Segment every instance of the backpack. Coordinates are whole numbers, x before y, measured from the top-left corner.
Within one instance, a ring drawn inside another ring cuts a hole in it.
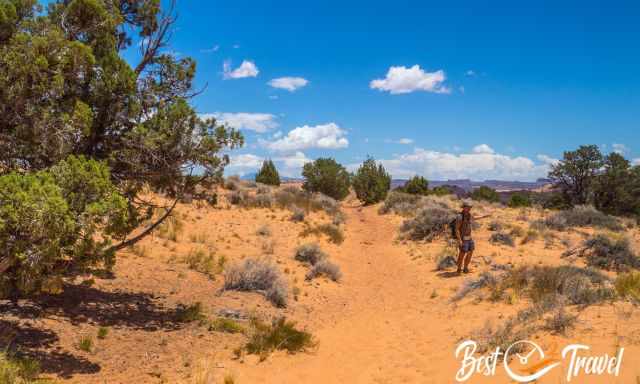
[[[448,224],[451,237],[451,238],[456,239],[457,237],[457,225],[458,215],[456,215],[456,217]]]

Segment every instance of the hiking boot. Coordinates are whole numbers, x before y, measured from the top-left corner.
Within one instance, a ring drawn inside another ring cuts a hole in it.
[[[470,270],[468,268],[464,268],[463,272],[466,274],[470,273]]]

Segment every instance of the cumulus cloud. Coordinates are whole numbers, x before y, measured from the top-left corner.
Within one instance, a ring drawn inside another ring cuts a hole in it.
[[[628,147],[625,144],[615,143],[613,145],[612,143],[613,152],[623,155],[627,153],[629,151]]]
[[[392,158],[380,160],[386,169],[396,178],[409,178],[417,174],[436,180],[459,179],[485,180],[491,179],[527,181],[547,176],[549,168],[549,163],[537,163],[526,157],[519,156],[515,157],[486,151],[486,148],[482,147],[485,151],[457,154],[417,148],[412,152],[396,155]],[[355,170],[359,164],[352,164],[348,167]]]
[[[346,131],[342,130],[336,123],[329,123],[323,125],[309,126],[307,125],[293,129],[286,136],[274,141],[261,141],[262,145],[271,150],[285,152],[289,152],[311,148],[332,149],[347,148],[349,143],[346,137]]]
[[[636,158],[632,160],[631,162],[635,167],[636,165],[640,166],[640,158]]]
[[[476,76],[476,72],[473,70],[467,70],[465,74],[467,76],[471,77]]]
[[[554,158],[553,158],[547,155],[542,154],[538,154],[540,155],[537,155],[537,159],[541,162],[545,164],[551,165],[555,165],[561,160]]]
[[[415,65],[409,68],[402,66],[394,66],[390,67],[384,79],[375,79],[370,82],[370,88],[389,92],[392,94],[403,94],[418,91],[422,91],[436,93],[451,93],[450,89],[443,84],[446,79],[444,71],[440,70],[433,72],[426,72],[421,69],[419,65]]]
[[[267,84],[274,88],[289,90],[287,91],[292,92],[296,90],[305,86],[309,83],[308,80],[301,77],[283,77],[279,78],[276,78],[269,81]]]
[[[254,131],[258,133],[263,133],[277,127],[276,116],[268,113],[248,113],[242,112],[238,113],[218,112],[210,114],[203,114],[199,116],[204,119],[213,117],[220,122],[228,125],[233,128]]]
[[[472,152],[475,154],[494,154],[495,152],[489,145],[485,144],[481,144],[476,146],[472,149]]]
[[[253,173],[258,171],[266,157],[259,156],[254,154],[247,153],[230,156],[230,163],[225,169],[225,174],[237,174],[242,176]],[[313,161],[300,151],[289,154],[270,158],[274,161],[279,172],[282,176],[293,177],[299,177],[303,166],[308,162]]]
[[[255,77],[259,74],[259,70],[254,62],[248,60],[244,60],[238,68],[234,69],[231,68],[231,61],[225,61],[223,65],[223,79],[237,79],[251,77]]]

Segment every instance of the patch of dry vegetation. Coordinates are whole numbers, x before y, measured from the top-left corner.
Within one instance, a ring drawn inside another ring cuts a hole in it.
[[[278,307],[285,307],[287,303],[287,284],[276,265],[267,260],[261,259],[245,259],[244,261],[232,265],[225,270],[224,275],[225,279],[224,290],[255,291],[263,293],[268,300]]]

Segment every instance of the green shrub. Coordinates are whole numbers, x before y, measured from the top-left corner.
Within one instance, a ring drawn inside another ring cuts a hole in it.
[[[609,229],[615,231],[621,230],[624,228],[616,218],[603,213],[591,206],[583,205],[581,206],[576,206],[570,209],[558,212],[548,217],[544,220],[543,224],[550,228],[557,230],[565,230],[572,227],[592,227]]]
[[[425,208],[422,208],[417,214],[415,218],[404,221],[400,229],[401,232],[405,234],[405,236],[412,240],[421,240],[432,241],[437,237],[445,233],[448,229],[448,224],[454,220],[456,216],[451,210],[439,207],[429,207]]]
[[[633,269],[640,268],[640,260],[631,249],[629,239],[624,237],[607,236],[603,234],[598,234],[584,241],[584,249],[581,254],[586,254],[586,259],[587,265],[607,270],[621,271],[624,272]]]
[[[427,179],[421,176],[416,175],[406,182],[401,189],[402,192],[410,194],[419,195],[429,195],[429,185]]]
[[[255,180],[258,183],[269,185],[280,186],[280,179],[279,174],[272,160],[264,160],[261,168],[256,175]]]
[[[358,169],[352,179],[352,184],[358,199],[365,205],[374,204],[385,199],[390,188],[391,177],[380,163],[378,166],[373,158],[368,158]]]
[[[486,186],[482,186],[472,191],[470,197],[474,200],[480,201],[499,202],[500,198],[499,194],[493,189]]]
[[[313,162],[307,163],[303,166],[302,175],[305,179],[303,187],[306,191],[315,192],[320,192],[337,200],[342,200],[349,194],[350,178],[348,173],[344,167],[331,158],[319,158]]]
[[[43,291],[56,291],[61,289],[61,275],[66,271],[101,264],[109,268],[114,264],[114,253],[108,251],[113,239],[120,239],[128,233],[131,224],[127,201],[111,184],[109,170],[104,163],[73,156],[46,171],[25,174],[11,173],[0,177],[0,260],[8,261],[11,267],[4,273],[0,274],[0,296],[9,295],[15,296],[19,293],[31,294]]]
[[[184,260],[188,267],[193,270],[206,275],[211,278],[213,278],[218,268],[216,264],[215,256],[212,250],[205,251],[204,249],[200,248],[190,250]]]
[[[93,339],[89,336],[85,336],[87,335],[81,337],[78,343],[77,348],[85,352],[91,352],[93,348]]]
[[[245,333],[245,328],[235,320],[223,317],[219,317],[210,323],[209,327],[209,331],[213,331],[233,334],[236,333]]]
[[[528,193],[520,192],[516,192],[510,196],[508,203],[508,206],[512,208],[526,207],[530,207],[532,204],[530,196]]]
[[[284,350],[292,354],[298,352],[304,351],[316,345],[311,334],[307,332],[296,329],[294,322],[288,321],[283,317],[273,320],[272,324],[266,324],[256,320],[252,321],[253,332],[245,347],[248,353],[261,355],[276,350]]]

